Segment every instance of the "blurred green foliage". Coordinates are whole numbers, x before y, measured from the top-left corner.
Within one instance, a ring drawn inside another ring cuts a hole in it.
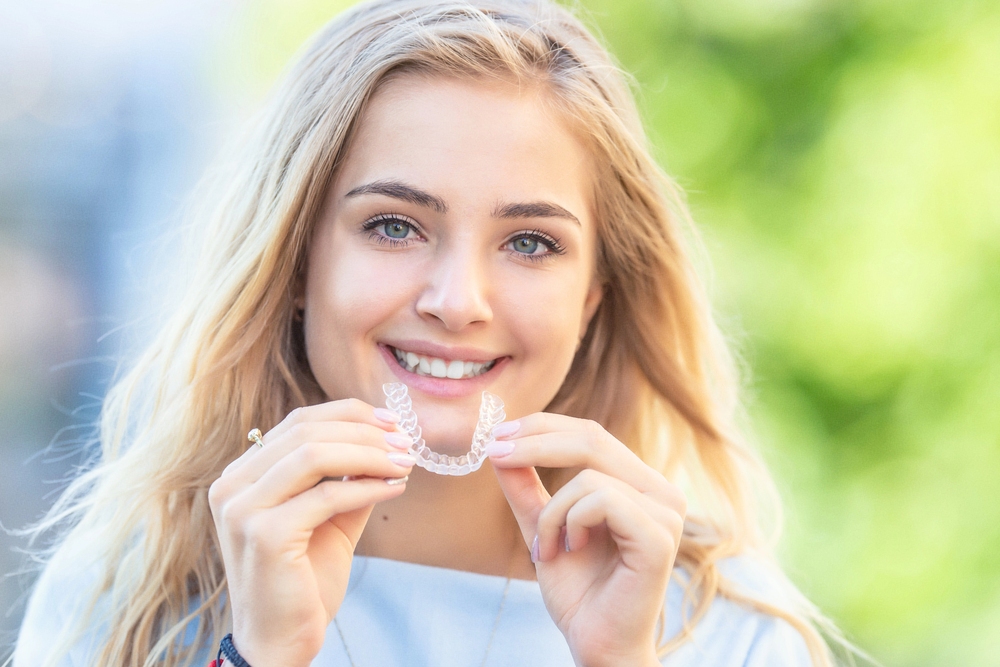
[[[887,665],[996,665],[1000,624],[1000,364],[1000,2],[955,0],[712,0],[588,0],[579,9],[637,81],[639,99],[659,158],[684,187],[707,240],[714,270],[714,295],[723,325],[752,369],[748,398],[759,441],[781,485],[789,516],[782,556],[792,577],[849,635]],[[221,85],[260,93],[312,31],[349,2],[253,0],[227,39],[218,64]]]

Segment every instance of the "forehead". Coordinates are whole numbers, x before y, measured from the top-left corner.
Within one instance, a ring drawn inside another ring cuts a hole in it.
[[[452,207],[471,206],[501,200],[553,199],[582,219],[591,219],[592,168],[583,138],[552,104],[547,92],[539,85],[521,86],[508,81],[451,78],[405,73],[384,83],[373,96],[361,118],[337,178],[333,194],[340,197],[357,185],[383,179],[396,179],[415,184],[445,199]]]

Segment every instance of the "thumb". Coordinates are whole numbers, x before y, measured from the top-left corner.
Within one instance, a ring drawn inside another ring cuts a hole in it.
[[[530,548],[537,531],[537,524],[539,515],[551,497],[544,487],[534,467],[514,468],[493,468],[500,486],[515,516],[526,544]]]
[[[330,523],[338,527],[347,537],[351,544],[352,550],[356,548],[359,540],[374,508],[374,504],[333,516],[329,520]]]

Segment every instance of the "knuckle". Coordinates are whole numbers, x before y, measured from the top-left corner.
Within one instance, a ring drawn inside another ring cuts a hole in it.
[[[294,408],[287,416],[286,419],[290,424],[296,424],[300,422],[304,419],[305,415],[306,408],[303,406]]]
[[[345,436],[352,442],[357,442],[361,440],[365,432],[363,425],[355,422],[348,422],[345,424],[346,430]]]
[[[308,439],[309,430],[308,425],[304,422],[299,421],[299,422],[293,424],[288,430],[288,434],[293,440],[304,441]]]
[[[265,550],[269,549],[273,540],[274,531],[270,530],[266,522],[259,517],[247,518],[243,523],[243,528],[242,532],[248,544],[253,545],[256,549]]]
[[[586,444],[592,451],[596,451],[602,443],[606,435],[604,427],[596,421],[587,419],[584,424],[584,431],[586,435]]]
[[[340,482],[332,480],[328,480],[320,483],[318,486],[318,491],[321,497],[324,502],[331,501],[337,498],[339,494],[340,488],[339,486]]]
[[[677,498],[675,507],[679,517],[683,519],[687,515],[688,505],[687,495],[678,489],[677,492]]]
[[[590,468],[586,468],[576,475],[577,483],[585,489],[597,489],[600,485],[600,481],[601,475],[596,471]]]
[[[658,531],[652,531],[652,535],[650,536],[651,548],[656,555],[661,559],[669,558],[673,554],[674,548],[674,541],[670,535],[664,532]]]
[[[243,524],[243,515],[242,510],[237,503],[230,501],[222,504],[218,513],[218,517],[223,525],[227,526],[230,530],[237,529]]]
[[[208,499],[210,507],[214,513],[221,505],[225,500],[228,495],[227,483],[223,479],[223,477],[219,477],[209,486],[208,493]]]
[[[557,517],[555,512],[549,509],[551,505],[550,503],[540,514],[537,523],[537,532],[541,534],[553,531],[557,528]]]
[[[324,449],[319,443],[313,442],[305,442],[297,448],[297,455],[301,461],[302,465],[308,469],[320,465],[324,458]]]
[[[366,406],[364,402],[356,398],[349,398],[344,400],[344,407],[352,414],[361,414]]]
[[[665,499],[667,506],[682,517],[686,515],[688,504],[688,500],[687,496],[680,487],[664,479],[662,490],[662,497]]]
[[[611,487],[607,486],[602,486],[594,491],[593,494],[599,505],[605,507],[614,501],[617,494],[617,491]]]

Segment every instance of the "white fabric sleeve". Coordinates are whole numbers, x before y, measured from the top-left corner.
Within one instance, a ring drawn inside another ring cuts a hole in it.
[[[768,616],[760,625],[759,630],[748,652],[744,667],[812,667],[812,661],[805,640],[802,635],[783,619]]]
[[[58,648],[57,639],[72,624],[77,624],[89,605],[96,577],[96,567],[82,567],[73,571],[66,568],[58,568],[49,562],[38,580],[31,595],[20,630],[13,658],[13,667],[40,667]],[[57,662],[58,667],[85,667],[96,649],[98,640],[103,633],[95,628],[89,628]]]

